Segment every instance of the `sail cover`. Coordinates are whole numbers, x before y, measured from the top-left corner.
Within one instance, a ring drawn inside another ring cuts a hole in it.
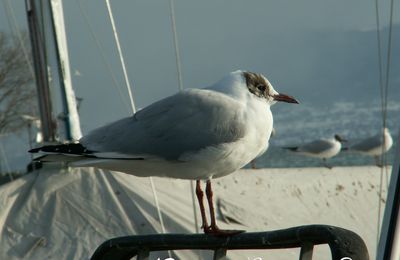
[[[8,184],[0,187],[0,230],[1,234],[0,243],[0,259],[88,259],[99,245],[106,240],[118,236],[125,236],[137,234],[156,234],[161,230],[158,220],[151,189],[148,178],[138,178],[121,173],[111,172],[94,169],[66,169],[62,170],[56,168],[37,171]],[[175,192],[167,192],[160,186],[160,196],[168,200],[168,204],[162,204],[167,231],[184,233],[193,232],[193,210],[186,198],[191,196],[181,196]],[[166,189],[177,190],[188,189],[186,195],[190,194],[188,182],[182,183],[171,182]],[[184,252],[179,255],[179,259],[194,259],[193,252]],[[169,257],[166,252],[160,252],[157,256]]]
[[[63,169],[46,167],[0,187],[0,259],[88,259],[99,245],[106,240],[120,236],[140,235],[161,233],[149,178],[140,178],[122,173],[86,168]],[[323,224],[334,225],[354,231],[363,238],[373,260],[376,248],[377,194],[379,176],[377,167],[336,167],[331,170],[318,168],[243,170],[228,176],[213,181],[219,226],[225,229],[240,229],[250,231],[267,231],[309,224]],[[167,233],[195,233],[194,216],[189,181],[160,178],[154,178]],[[288,250],[252,250],[228,251],[228,256],[232,259],[268,259],[285,260],[298,258],[299,249]],[[172,252],[173,259],[197,259],[198,252],[186,250]],[[323,260],[328,253],[327,246],[316,247],[315,256]],[[150,255],[150,259],[165,259],[169,256],[165,251]],[[202,251],[200,259],[210,259],[212,251]]]

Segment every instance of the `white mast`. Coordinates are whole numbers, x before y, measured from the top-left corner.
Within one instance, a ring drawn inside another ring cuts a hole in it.
[[[66,38],[62,5],[61,0],[27,0],[26,4],[28,15],[28,20],[33,49],[32,47],[38,88],[39,103],[42,125],[42,130],[45,142],[54,142],[56,139],[56,129],[60,141],[72,141],[81,138],[81,132],[79,119],[74,92],[72,88]],[[63,132],[56,128],[56,122],[54,114],[55,105],[61,101],[62,106],[61,110],[62,115],[61,117],[64,127]]]
[[[53,21],[55,42],[57,53],[59,73],[59,77],[61,88],[64,109],[64,120],[66,131],[66,140],[78,140],[82,136],[75,95],[72,85],[67,42],[65,30],[65,26],[63,12],[62,0],[50,0],[51,12]]]

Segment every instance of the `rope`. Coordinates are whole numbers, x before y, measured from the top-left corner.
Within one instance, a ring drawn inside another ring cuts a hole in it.
[[[158,197],[156,192],[156,188],[152,177],[149,177],[152,190],[155,203],[157,209],[158,219],[159,217],[162,233],[164,233],[166,232],[165,229],[163,218],[161,213],[159,204]]]
[[[109,2],[109,0],[105,0],[106,3],[109,16],[113,31],[116,44],[120,59],[121,64],[123,71],[125,81],[130,101],[133,114],[137,111],[136,110],[129,80],[127,73],[122,51],[119,40],[113,16],[111,6]]]
[[[179,89],[181,92],[183,89],[183,84],[181,68],[180,55],[178,43],[177,31],[176,27],[176,23],[174,7],[174,0],[170,0],[170,14],[172,29],[173,33],[173,37],[175,52],[176,64],[178,77]]]
[[[90,34],[93,39],[98,50],[103,63],[106,66],[107,70],[111,77],[114,86],[117,90],[120,97],[125,106],[125,110],[126,108],[128,112],[130,109],[130,105],[126,102],[125,97],[122,93],[120,85],[114,74],[111,66],[107,59],[101,46],[100,42],[96,36],[92,27],[90,24],[88,16],[85,11],[84,11],[80,0],[76,0],[77,3],[82,16],[83,17],[85,22],[88,27]]]
[[[375,6],[376,26],[377,40],[378,58],[379,86],[380,90],[381,106],[382,118],[384,118],[384,98],[383,100],[384,95],[383,90],[384,90],[382,62],[381,40],[380,31],[379,7],[378,1],[379,0],[375,0]],[[383,176],[383,172],[381,168],[380,175],[380,180],[378,198],[378,209],[377,224],[376,243],[378,246],[379,242],[380,233],[381,213],[382,205],[381,200],[382,188]],[[384,124],[384,119],[382,123]],[[382,160],[381,163],[383,163]],[[382,156],[381,159],[383,158]]]
[[[390,14],[388,42],[387,53],[386,66],[385,85],[381,85],[381,96],[382,108],[383,128],[387,128],[387,108],[388,90],[390,73],[391,55],[392,36],[393,14],[393,6],[394,2],[395,1],[391,0],[390,10]],[[386,173],[386,185],[388,189],[388,170],[386,166],[387,165],[387,157],[385,151],[385,146],[382,146],[382,152],[381,163],[384,167],[385,165]],[[383,131],[382,136],[382,140],[384,143],[385,139],[385,135]],[[383,166],[381,170],[383,171]]]
[[[389,29],[386,66],[385,82],[383,82],[382,54],[381,47],[380,27],[379,20],[379,9],[378,0],[375,0],[376,21],[377,29],[378,52],[379,74],[380,92],[381,96],[382,116],[382,128],[385,129],[387,125],[387,108],[388,92],[390,72],[391,56],[392,36],[393,16],[394,2],[395,1],[391,0],[390,8]],[[384,169],[385,167],[386,183],[387,190],[389,185],[388,180],[388,176],[387,157],[385,151],[385,144],[382,147],[381,166],[382,164],[380,175],[380,184],[378,206],[377,231],[377,235],[376,242],[379,246],[380,229],[381,223],[382,199],[383,185],[383,179]],[[383,145],[385,142],[385,133],[383,129],[382,134],[382,139]]]
[[[379,14],[379,9],[378,0],[375,0],[375,5],[376,25],[377,42],[378,56],[378,66],[379,81],[380,93],[381,101],[381,105],[382,119],[384,116],[384,112],[383,114],[384,108],[384,101],[383,99],[384,95],[383,91],[384,87],[383,77],[382,58],[381,43]]]
[[[190,185],[191,195],[192,203],[194,218],[195,232],[198,233],[199,233],[199,227],[198,223],[197,210],[195,198],[195,187],[194,189],[195,181],[193,180],[190,181]]]
[[[182,91],[184,89],[183,84],[180,56],[178,41],[177,30],[176,26],[175,9],[174,0],[170,0],[169,4],[170,10],[170,14],[171,24],[173,35],[173,41],[175,53],[176,66],[177,70],[178,80],[179,91]],[[190,186],[192,203],[194,219],[195,231],[197,233],[199,233],[199,229],[197,213],[196,201],[195,196],[194,182],[192,179],[190,182]]]
[[[378,210],[377,227],[377,233],[376,242],[377,248],[379,245],[380,230],[381,220],[382,205],[382,201],[383,183],[383,173],[381,169],[380,180],[379,188],[378,201]]]
[[[113,16],[111,6],[109,0],[105,0],[107,7],[108,12],[114,35],[115,40],[119,55],[122,67],[126,85],[129,96],[130,101],[133,114],[135,114],[136,110],[131,89],[123,56],[118,36]],[[161,228],[162,233],[165,233],[165,229],[164,222],[162,216],[157,194],[153,178],[149,177],[152,190],[154,199]],[[172,252],[168,251],[168,254],[171,258],[171,253]]]
[[[387,56],[386,73],[386,78],[384,94],[384,102],[385,107],[384,111],[383,122],[384,127],[386,127],[387,123],[387,106],[388,92],[389,80],[390,72],[391,56],[392,36],[393,18],[394,0],[391,0],[390,11],[389,31],[388,40]]]

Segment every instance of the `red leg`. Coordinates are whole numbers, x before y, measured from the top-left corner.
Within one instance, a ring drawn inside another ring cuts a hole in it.
[[[202,190],[201,189],[200,180],[197,180],[196,183],[196,195],[199,203],[202,220],[202,224],[201,229],[202,227],[205,232],[208,227],[207,218],[206,219],[205,209],[203,201],[204,194]]]
[[[213,194],[211,186],[211,181],[209,180],[207,180],[206,185],[206,194],[209,206],[211,222],[210,229],[214,231],[219,230],[219,229],[216,224],[215,211],[213,203]]]
[[[244,232],[243,230],[223,230],[219,229],[216,223],[215,211],[213,203],[213,194],[211,186],[211,182],[209,179],[206,184],[206,194],[209,206],[211,222],[210,226],[204,229],[204,232],[207,233],[224,236],[228,235],[232,235]]]

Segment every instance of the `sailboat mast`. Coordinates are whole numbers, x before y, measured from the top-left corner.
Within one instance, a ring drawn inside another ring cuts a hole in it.
[[[64,21],[62,4],[61,0],[26,0],[26,7],[28,14],[28,20],[32,44],[32,51],[34,60],[39,101],[42,125],[42,130],[45,142],[64,141],[72,141],[77,140],[82,136],[81,131],[75,96],[72,86],[70,72]],[[60,112],[58,117],[61,121],[64,127],[56,129],[56,121],[54,115],[55,105],[61,104]],[[57,89],[55,85],[59,85]]]
[[[53,115],[50,89],[49,84],[46,57],[44,34],[41,29],[42,20],[38,18],[41,17],[34,0],[27,0],[26,3],[27,16],[31,42],[34,65],[39,107],[41,123],[41,130],[44,142],[55,142],[56,132],[54,126],[55,122]]]
[[[49,3],[52,29],[52,35],[55,46],[55,56],[57,60],[57,64],[59,83],[61,91],[61,97],[63,114],[63,118],[65,129],[65,139],[69,141],[77,140],[82,136],[75,94],[72,85],[68,49],[65,28],[62,0],[48,0]]]

